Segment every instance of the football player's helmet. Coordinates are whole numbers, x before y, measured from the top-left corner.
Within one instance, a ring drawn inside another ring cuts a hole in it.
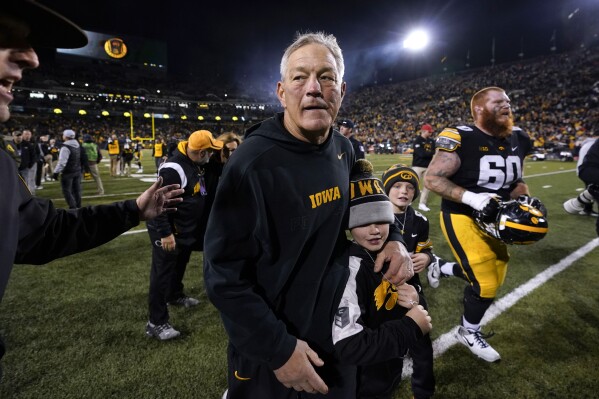
[[[547,234],[548,228],[548,223],[546,218],[540,210],[524,202],[516,200],[511,200],[506,202],[501,203],[499,211],[495,220],[489,222],[485,222],[483,217],[480,213],[475,211],[474,215],[474,219],[477,225],[488,235],[498,239],[507,244],[526,245],[532,244],[540,240]]]

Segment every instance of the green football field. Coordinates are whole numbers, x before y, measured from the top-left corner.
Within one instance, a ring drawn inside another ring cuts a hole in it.
[[[3,360],[4,378],[0,386],[0,398],[204,398],[219,399],[226,388],[226,337],[217,312],[207,299],[203,285],[201,252],[193,254],[185,280],[187,294],[201,299],[201,305],[191,309],[172,309],[171,322],[184,336],[167,343],[146,338],[147,302],[151,249],[145,226],[141,226],[99,248],[50,263],[45,266],[16,265],[0,309],[0,333],[7,343],[8,351]],[[583,185],[574,172],[575,163],[552,161],[525,163],[525,178],[533,194],[541,198],[548,208],[549,233],[542,241],[530,246],[510,246],[511,260],[505,284],[501,290],[492,318],[483,328],[496,333],[489,341],[502,357],[502,362],[490,364],[476,358],[463,346],[453,344],[450,333],[459,321],[464,282],[457,279],[443,279],[439,288],[431,289],[423,275],[424,287],[433,321],[432,336],[437,354],[435,368],[438,398],[596,398],[599,391],[599,271],[599,253],[593,217],[567,215],[561,203],[577,194]],[[140,176],[110,178],[105,161],[101,167],[107,196],[97,197],[93,182],[85,182],[83,205],[89,205],[133,198],[151,184],[140,180]],[[452,259],[439,227],[439,198],[431,194],[429,218],[431,235],[437,255]],[[391,164],[399,162],[410,164],[410,158],[393,155],[369,155],[378,176]],[[55,200],[57,207],[65,207],[58,183],[46,183],[38,195]],[[411,398],[410,380],[404,380],[394,398]],[[146,154],[144,169],[148,180],[152,179],[152,160]]]

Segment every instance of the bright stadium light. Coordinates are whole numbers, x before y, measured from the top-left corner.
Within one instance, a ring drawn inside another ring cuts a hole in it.
[[[77,112],[81,115],[85,115],[87,114],[86,110],[81,109]]]
[[[403,47],[409,50],[420,51],[428,45],[429,41],[428,33],[422,29],[418,29],[411,32],[406,38],[403,42]]]
[[[102,117],[103,116],[108,116],[110,115],[108,111],[104,110],[101,112]]]
[[[198,118],[198,120],[204,120],[204,117],[201,115],[199,115]]]

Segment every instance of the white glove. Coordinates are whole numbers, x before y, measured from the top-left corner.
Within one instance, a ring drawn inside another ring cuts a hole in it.
[[[462,203],[467,205],[478,211],[482,211],[489,202],[494,198],[498,198],[499,196],[493,193],[476,193],[468,191],[465,191],[462,197]]]

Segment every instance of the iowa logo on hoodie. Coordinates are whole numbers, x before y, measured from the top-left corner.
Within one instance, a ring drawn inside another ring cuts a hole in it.
[[[322,205],[332,201],[339,200],[341,197],[340,191],[338,186],[333,187],[315,194],[309,195],[310,201],[311,201],[312,209],[316,208]]]

